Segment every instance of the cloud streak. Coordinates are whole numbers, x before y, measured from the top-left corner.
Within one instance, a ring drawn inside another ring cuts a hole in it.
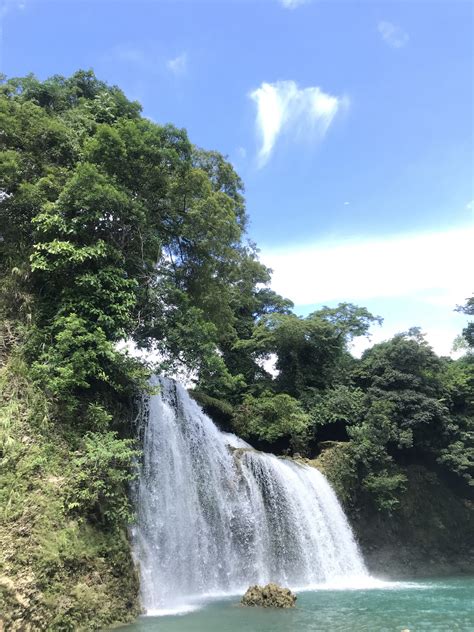
[[[137,47],[125,44],[121,44],[113,48],[112,51],[105,56],[106,59],[111,59],[123,63],[127,63],[139,65],[147,65],[147,56],[144,50]]]
[[[408,43],[409,39],[408,33],[398,26],[388,21],[380,21],[377,26],[378,31],[382,38],[390,47],[398,49],[404,47]]]
[[[23,11],[26,7],[26,2],[23,0],[0,0],[0,19],[7,15],[10,11],[14,10],[18,10]]]
[[[282,133],[291,131],[295,136],[309,135],[323,138],[339,109],[348,102],[346,98],[339,98],[324,92],[318,87],[299,88],[296,82],[288,80],[271,83],[263,82],[260,87],[250,93],[250,97],[255,103],[257,107],[256,125],[261,144],[258,155],[259,165],[263,166],[268,160],[273,150],[278,138]]]
[[[187,70],[188,60],[186,51],[175,57],[167,60],[154,46],[146,43],[139,45],[131,43],[121,43],[108,50],[102,57],[102,61],[110,63],[110,62],[123,64],[134,67],[141,72],[146,72],[154,74],[161,74],[170,72],[177,76],[185,74]]]
[[[279,2],[284,8],[292,10],[304,4],[306,4],[311,0],[279,0]]]
[[[307,314],[322,304],[336,304],[345,300],[365,305],[374,313],[384,316],[383,328],[374,330],[373,343],[381,341],[414,325],[420,325],[427,334],[428,341],[439,354],[450,354],[453,341],[465,324],[466,318],[452,310],[458,304],[463,304],[472,293],[472,244],[474,240],[474,227],[470,225],[460,229],[453,229],[442,232],[379,238],[348,242],[316,243],[310,246],[298,246],[282,250],[262,249],[261,260],[273,270],[272,289],[293,301],[299,314]],[[358,355],[370,344],[365,340],[357,340],[353,353]]]
[[[453,306],[463,301],[472,291],[472,244],[474,240],[474,227],[468,227],[441,232],[340,243],[316,243],[311,246],[296,247],[281,251],[263,249],[262,259],[273,271],[272,288],[301,306],[324,302],[343,300],[361,301],[376,298],[392,298],[414,296],[439,305]]]

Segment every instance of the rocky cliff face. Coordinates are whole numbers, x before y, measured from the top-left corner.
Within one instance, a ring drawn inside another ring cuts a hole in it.
[[[352,523],[369,569],[374,574],[394,578],[425,577],[474,573],[474,515],[472,502],[458,495],[433,472],[422,466],[410,466],[406,468],[408,482],[398,510],[389,515],[374,511],[370,506],[362,505],[351,512]]]
[[[369,496],[358,490],[354,493],[355,481],[350,469],[344,467],[344,445],[334,444],[323,451],[322,455],[310,463],[323,471],[333,485],[336,492],[342,501],[363,553],[365,561],[371,573],[386,578],[411,578],[474,573],[474,503],[466,497],[465,490],[459,490],[441,478],[439,474],[421,465],[410,465],[402,469],[407,478],[406,491],[401,495],[399,507],[391,513],[380,512],[374,507]]]

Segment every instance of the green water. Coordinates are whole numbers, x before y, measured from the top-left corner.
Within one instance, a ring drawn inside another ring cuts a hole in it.
[[[411,632],[428,631],[433,632],[474,631],[474,578],[452,578],[448,579],[419,581],[389,584],[385,587],[367,590],[324,590],[298,593],[297,608],[290,610],[279,610],[239,607],[237,597],[208,602],[199,609],[186,614],[156,617],[143,617],[133,624],[120,629],[126,632],[335,632],[398,632],[407,629]]]

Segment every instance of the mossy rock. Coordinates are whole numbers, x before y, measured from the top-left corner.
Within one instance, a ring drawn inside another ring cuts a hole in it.
[[[264,586],[254,585],[249,587],[241,600],[241,604],[245,606],[255,606],[281,608],[290,608],[294,607],[297,598],[295,594],[290,591],[290,589],[282,587],[274,583],[270,583]]]

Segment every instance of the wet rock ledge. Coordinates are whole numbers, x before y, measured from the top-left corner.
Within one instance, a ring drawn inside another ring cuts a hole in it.
[[[282,587],[274,583],[270,583],[265,586],[254,585],[249,587],[241,600],[241,604],[245,606],[258,606],[263,607],[286,608],[294,607],[297,597],[287,588]]]

